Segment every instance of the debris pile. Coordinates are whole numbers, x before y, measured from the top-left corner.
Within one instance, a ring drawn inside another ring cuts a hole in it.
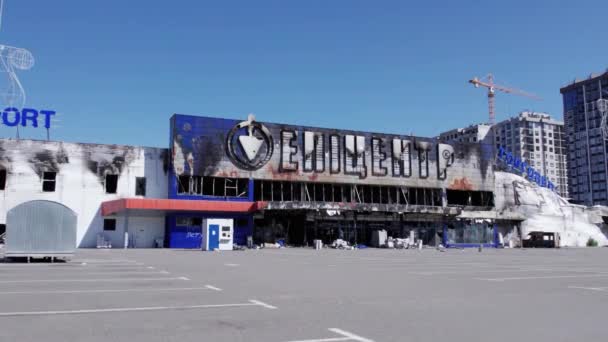
[[[608,246],[608,239],[601,228],[605,226],[603,218],[608,216],[608,208],[599,206],[591,207],[572,204],[553,191],[536,185],[517,175],[505,172],[495,172],[495,179],[496,209],[499,217],[503,215],[520,214],[525,218],[521,224],[521,234],[524,239],[532,232],[538,232],[559,233],[559,247],[581,247],[586,246],[589,240],[593,239],[601,246]]]

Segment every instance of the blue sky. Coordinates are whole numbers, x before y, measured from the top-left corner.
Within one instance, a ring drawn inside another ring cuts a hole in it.
[[[498,120],[526,109],[545,111],[562,118],[560,86],[608,67],[608,44],[604,43],[607,26],[608,1],[570,1],[566,6],[554,1],[364,1],[346,0],[272,1],[130,0],[80,1],[5,0],[0,43],[29,49],[37,59],[33,69],[18,73],[28,95],[27,107],[57,110],[61,121],[51,133],[53,140],[168,146],[169,118],[173,113],[196,114],[244,119],[252,111],[259,120],[326,127],[433,136],[445,130],[487,120],[487,102],[484,91],[467,84],[468,78],[493,73],[497,82],[538,94],[543,102],[501,93],[496,96]],[[25,129],[21,137],[42,138],[45,130]],[[0,126],[1,136],[14,137],[14,130]]]

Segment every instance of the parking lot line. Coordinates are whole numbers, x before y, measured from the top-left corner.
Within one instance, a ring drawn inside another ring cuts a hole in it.
[[[115,268],[144,268],[145,264],[141,263],[143,264],[83,264],[77,265],[84,268],[96,268],[100,269]]]
[[[132,292],[152,292],[157,291],[161,292],[172,291],[187,291],[206,290],[210,290],[210,288],[206,286],[204,287],[193,287],[171,288],[147,288],[125,289],[110,289],[88,290],[53,290],[31,291],[14,291],[12,292],[0,291],[0,296],[3,295],[36,294],[67,294],[90,293],[109,293]]]
[[[221,291],[223,290],[219,288],[211,285],[205,285],[205,288],[216,291]]]
[[[458,275],[467,274],[490,273],[505,273],[538,272],[544,272],[542,273],[551,272],[555,273],[559,272],[580,273],[608,274],[607,272],[600,271],[586,270],[580,270],[570,269],[566,270],[556,269],[534,268],[529,268],[507,269],[501,268],[503,269],[495,269],[491,270],[485,269],[471,269],[454,271],[452,270],[440,270],[418,271],[410,271],[409,274],[422,275],[451,275],[455,274]]]
[[[374,341],[354,334],[337,328],[330,328],[329,330],[333,332],[350,338],[351,340],[361,342],[374,342]]]
[[[23,280],[0,280],[0,284],[17,283],[34,283],[57,282],[111,282],[134,281],[152,281],[175,280],[191,280],[186,277],[166,277],[164,278],[113,278],[91,279],[45,279]]]
[[[77,259],[79,260],[74,260],[74,262],[78,262],[97,263],[137,263],[137,261],[126,259]]]
[[[344,341],[367,342],[374,342],[374,341],[338,328],[331,328],[327,330],[332,332],[342,336],[343,337],[335,337],[327,338],[313,339],[290,341],[288,342],[331,342]]]
[[[83,262],[79,264],[81,265],[88,266],[143,266],[144,264],[145,263],[137,262],[132,262],[134,263],[128,262],[92,262],[94,263],[88,262]]]
[[[0,269],[7,268],[5,269],[16,268],[28,268],[28,269],[36,267],[41,267],[66,268],[79,267],[83,266],[79,263],[77,264],[55,263],[33,263],[29,264],[21,263],[4,263],[0,262]]]
[[[568,286],[568,288],[575,289],[582,289],[586,290],[597,291],[606,292],[608,289],[608,287],[591,287],[573,286]]]
[[[57,311],[37,311],[15,312],[0,312],[0,317],[32,316],[57,315],[70,315],[85,314],[106,313],[129,312],[155,311],[172,310],[182,310],[205,309],[217,308],[240,307],[258,306],[267,308],[269,309],[274,307],[264,303],[256,301],[255,302],[251,300],[247,303],[219,304],[208,304],[184,306],[166,306],[144,307],[128,307],[120,308],[98,309],[65,310]]]
[[[478,280],[498,282],[514,280],[524,280],[547,279],[551,279],[572,278],[576,278],[599,277],[608,277],[608,274],[590,274],[588,275],[581,274],[577,275],[572,275],[550,276],[540,276],[520,277],[516,277],[494,278],[474,278]]]
[[[348,337],[337,337],[333,338],[329,338],[315,339],[299,340],[293,341],[287,341],[290,342],[331,342],[344,341],[348,341],[352,340]]]
[[[252,299],[248,301],[254,304],[259,305],[268,309],[278,309],[277,307],[273,306],[263,302],[262,302],[258,300]]]
[[[113,271],[103,271],[105,272],[80,270],[80,271],[71,272],[67,272],[59,271],[53,273],[54,276],[73,276],[71,275],[82,276],[105,275],[107,276],[123,275],[159,275],[168,274],[170,273],[165,271],[161,271],[135,270]],[[25,273],[10,273],[0,274],[0,279],[5,278],[14,278],[25,275],[31,275],[31,273],[23,272]]]

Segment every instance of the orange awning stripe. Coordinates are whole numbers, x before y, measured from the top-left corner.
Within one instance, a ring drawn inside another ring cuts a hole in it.
[[[127,210],[151,210],[174,211],[211,212],[244,213],[252,212],[258,210],[258,202],[223,201],[203,200],[158,199],[138,198],[124,198],[115,200],[103,202],[101,206],[101,212],[102,216],[112,215]]]

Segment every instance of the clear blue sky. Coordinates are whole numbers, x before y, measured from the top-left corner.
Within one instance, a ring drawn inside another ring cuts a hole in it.
[[[493,72],[497,81],[540,95],[543,102],[502,94],[497,95],[498,120],[526,109],[545,111],[562,118],[560,86],[574,79],[608,68],[607,19],[608,1],[569,1],[567,5],[554,1],[371,1],[340,0],[276,1],[127,0],[82,1],[5,0],[0,43],[29,49],[37,59],[33,69],[18,73],[28,95],[27,107],[57,110],[62,123],[52,133],[53,140],[168,146],[169,117],[174,113],[243,118],[252,111],[262,121],[432,136],[444,130],[487,120],[487,103],[484,91],[466,84],[469,78]],[[21,137],[42,138],[45,130],[27,129]],[[14,130],[0,127],[1,136],[14,136]]]

